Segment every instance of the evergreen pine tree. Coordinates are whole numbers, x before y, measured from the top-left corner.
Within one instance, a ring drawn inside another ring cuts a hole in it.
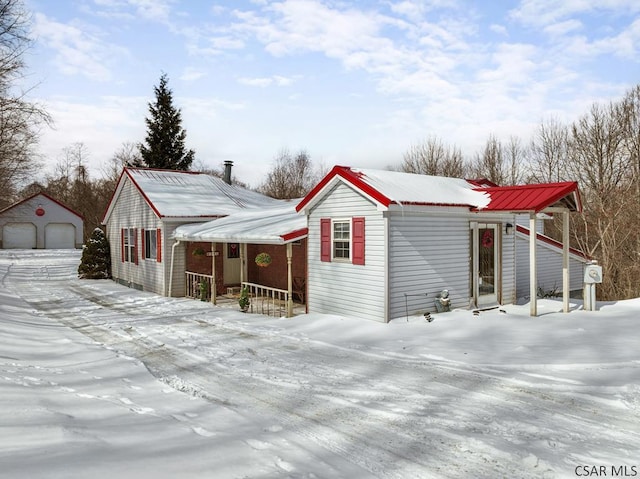
[[[154,103],[148,103],[150,116],[145,119],[147,126],[147,135],[144,144],[139,144],[139,149],[142,159],[142,164],[137,166],[144,166],[156,168],[188,171],[194,159],[195,154],[193,150],[186,151],[185,142],[186,132],[181,125],[181,112],[173,106],[172,91],[167,87],[168,79],[166,72],[160,76],[160,84],[154,88],[156,99]]]
[[[111,277],[111,264],[109,243],[103,231],[99,228],[95,228],[92,233],[87,245],[83,249],[81,261],[78,270],[79,277],[85,279],[106,279]]]

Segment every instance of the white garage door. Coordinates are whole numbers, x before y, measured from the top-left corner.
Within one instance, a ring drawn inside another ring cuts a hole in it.
[[[45,249],[71,249],[75,248],[75,227],[69,223],[50,223],[45,226]]]
[[[16,249],[20,248],[31,249],[36,247],[36,227],[31,223],[7,223],[3,228],[3,248],[8,249]]]

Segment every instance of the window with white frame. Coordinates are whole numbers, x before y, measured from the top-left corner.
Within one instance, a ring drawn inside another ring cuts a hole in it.
[[[126,262],[135,262],[135,247],[136,243],[135,238],[135,228],[124,228],[123,231],[123,254],[124,252],[123,260]]]
[[[351,238],[351,220],[334,220],[332,229],[333,235],[333,258],[340,260],[350,260]]]
[[[145,247],[144,256],[145,259],[157,259],[157,232],[154,228],[153,230],[144,230],[144,249]]]

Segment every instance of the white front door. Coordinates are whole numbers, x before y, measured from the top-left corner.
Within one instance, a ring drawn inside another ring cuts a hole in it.
[[[223,266],[223,280],[225,285],[239,285],[241,281],[241,260],[240,251],[241,245],[238,243],[226,243],[222,246],[224,247]]]
[[[498,224],[472,223],[471,235],[472,239],[472,295],[475,301],[476,306],[480,307],[498,304],[498,299],[500,295],[501,282],[500,267],[500,247],[499,249],[500,238],[499,234],[501,230]]]

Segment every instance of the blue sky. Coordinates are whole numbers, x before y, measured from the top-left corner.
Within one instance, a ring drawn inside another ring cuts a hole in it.
[[[439,0],[412,1],[254,0],[223,1],[183,0],[25,0],[33,15],[34,47],[27,58],[32,98],[42,102],[53,117],[56,129],[43,131],[40,149],[50,167],[60,159],[63,148],[79,141],[88,147],[90,172],[96,178],[104,164],[124,142],[143,142],[148,105],[162,72],[167,73],[176,106],[181,109],[188,145],[202,164],[218,168],[226,158],[235,161],[234,174],[252,186],[260,184],[280,149],[306,149],[317,164],[378,168],[399,164],[407,148],[432,136],[461,148],[465,156],[475,156],[491,133],[506,141],[513,134],[527,141],[538,124],[549,117],[568,123],[586,112],[592,103],[617,100],[640,81],[640,3],[636,0],[545,0],[495,1]]]

